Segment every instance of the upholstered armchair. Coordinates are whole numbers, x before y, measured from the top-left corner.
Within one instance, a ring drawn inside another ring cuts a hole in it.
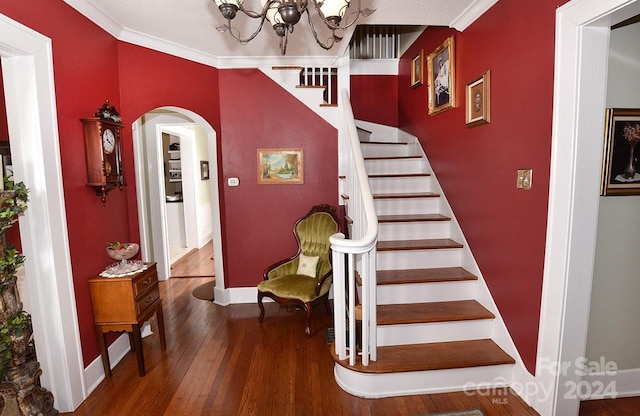
[[[328,205],[319,205],[314,207],[302,218],[295,223],[293,231],[298,244],[298,251],[294,256],[280,261],[266,268],[264,272],[264,280],[258,284],[258,303],[260,310],[259,322],[263,321],[265,313],[263,298],[268,297],[281,304],[291,304],[302,307],[306,314],[306,326],[305,333],[308,338],[311,334],[310,325],[313,304],[324,302],[328,314],[332,312],[328,298],[332,280],[331,249],[328,237],[340,231],[339,223],[335,209]]]

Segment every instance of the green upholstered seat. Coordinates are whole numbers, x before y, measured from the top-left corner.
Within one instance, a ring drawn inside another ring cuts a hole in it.
[[[298,252],[294,256],[280,261],[266,268],[264,272],[264,280],[257,285],[258,293],[258,302],[261,312],[259,319],[261,323],[264,318],[263,298],[268,297],[279,303],[290,303],[297,304],[303,307],[307,314],[307,326],[305,332],[310,337],[310,323],[312,304],[323,300],[330,314],[330,308],[328,298],[329,292],[332,282],[331,249],[329,241],[330,236],[340,231],[338,219],[334,208],[327,205],[320,205],[312,208],[306,216],[298,220],[294,226],[294,234],[298,243]],[[307,256],[302,261],[312,264],[317,259],[315,267],[315,273],[307,267],[300,267],[301,255]]]

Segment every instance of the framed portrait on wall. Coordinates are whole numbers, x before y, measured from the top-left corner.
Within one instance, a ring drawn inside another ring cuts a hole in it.
[[[640,151],[640,109],[630,109],[608,108],[605,114],[605,129],[601,190],[601,195],[605,196],[616,195],[640,195],[640,167],[637,162]]]
[[[412,59],[411,74],[411,85],[414,89],[423,84],[423,50],[419,50],[421,51]]]
[[[466,123],[467,127],[474,127],[482,124],[486,124],[490,122],[490,71],[488,71],[468,83],[466,87]]]
[[[428,77],[429,84],[428,99],[429,115],[434,115],[451,108],[455,107],[455,59],[454,36],[448,38],[427,57]]]

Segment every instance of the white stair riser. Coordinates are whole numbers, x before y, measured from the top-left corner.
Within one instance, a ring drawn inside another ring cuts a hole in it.
[[[447,301],[466,300],[474,297],[477,289],[476,281],[460,281],[456,282],[447,282],[391,285],[377,285],[377,296],[378,304],[398,304]]]
[[[374,398],[422,394],[428,394],[457,391],[467,391],[471,395],[476,394],[491,393],[493,388],[504,387],[510,385],[513,377],[512,372],[513,365],[504,365],[464,368],[459,369],[415,372],[403,372],[383,374],[360,373],[335,364],[334,374],[337,382],[344,390],[351,394],[359,397]],[[480,392],[473,393],[479,388]]]
[[[438,213],[440,208],[440,198],[436,197],[430,197],[426,198],[395,198],[375,199],[374,204],[377,215],[390,215],[413,214],[419,214]]]
[[[421,159],[415,158],[408,159],[374,159],[365,161],[365,167],[368,174],[390,174],[413,173],[420,173],[424,172],[424,163]]]
[[[476,320],[441,322],[435,323],[391,325],[379,325],[377,334],[378,346],[401,345],[424,343],[455,341],[490,338],[492,334],[492,320]]]
[[[386,157],[403,156],[408,156],[412,155],[411,150],[413,147],[406,144],[391,144],[369,143],[361,143],[361,150],[364,157],[378,157],[382,156]]]
[[[400,178],[394,177],[369,178],[369,183],[372,193],[399,192],[403,193],[412,192],[429,192],[431,189],[431,178],[428,176],[413,177],[409,176]]]
[[[428,268],[451,267],[460,266],[462,258],[462,249],[426,249],[424,250],[404,250],[382,251],[377,251],[377,262],[379,270],[398,269],[411,269]]]
[[[367,131],[359,129],[357,131],[359,140],[362,141],[371,141],[371,133]]]
[[[379,223],[379,228],[378,241],[386,241],[412,239],[441,238],[450,238],[451,221],[426,221],[424,222],[413,222],[391,223]]]

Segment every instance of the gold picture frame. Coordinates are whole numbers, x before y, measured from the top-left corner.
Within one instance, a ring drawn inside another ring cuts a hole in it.
[[[466,86],[466,123],[467,127],[473,127],[484,124],[490,123],[490,72],[488,69],[485,73],[471,81]]]
[[[419,53],[412,59],[411,70],[411,87],[416,88],[423,84],[423,57],[424,53],[422,48]]]
[[[259,148],[257,151],[257,168],[258,184],[304,184],[304,173],[303,152],[303,148]]]
[[[455,47],[454,36],[448,38],[427,57],[427,62],[429,86],[428,103],[429,109],[428,111],[429,115],[434,115],[444,111],[455,107]]]
[[[640,166],[637,166],[637,161],[640,151],[640,109],[607,108],[605,115],[604,148],[601,187],[601,195],[605,196],[618,195],[640,195]]]

